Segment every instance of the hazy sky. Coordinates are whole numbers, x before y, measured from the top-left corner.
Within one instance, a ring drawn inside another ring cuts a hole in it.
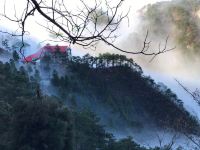
[[[47,38],[48,38],[49,34],[46,32],[44,30],[38,23],[44,23],[42,17],[40,17],[37,15],[33,17],[31,17],[29,18],[26,25],[27,30],[30,32],[31,36],[38,38],[39,40],[43,40]],[[123,5],[122,6],[122,11],[126,11],[125,12],[129,9],[127,8],[131,8],[131,11],[129,15],[130,21],[131,26],[128,27],[131,28],[134,24],[134,19],[133,19],[136,14],[137,10],[141,8],[145,5],[150,3],[154,3],[163,0],[125,0]],[[6,0],[6,14],[11,17],[14,17],[15,12],[14,10],[18,11],[17,12],[17,15],[20,15],[24,8],[26,3],[25,4],[26,0]],[[9,21],[6,19],[1,18],[0,26],[2,26],[4,27],[12,30],[17,28],[17,24],[14,23]],[[72,9],[73,8],[77,7],[78,1],[80,0],[66,0],[67,5]],[[3,13],[4,8],[3,10],[4,4],[2,3],[0,3],[0,13]],[[15,7],[14,5],[15,3]],[[127,27],[126,28],[127,30]]]
[[[120,30],[118,30],[119,35],[121,35],[121,39],[120,37],[118,41],[119,41],[134,30],[134,26],[136,26],[138,22],[137,17],[137,11],[147,4],[151,4],[160,1],[164,1],[162,0],[125,0],[120,10],[121,11],[125,13],[127,12],[130,7],[129,20],[129,27],[127,24],[127,20],[124,20],[124,21],[121,26]],[[36,13],[34,17],[30,17],[27,21],[25,28],[30,34],[30,36],[38,40],[38,42],[41,41],[45,40],[50,39],[49,34],[44,28],[39,25],[40,24],[46,25],[45,24],[44,18],[39,15]],[[17,11],[16,15],[19,17],[23,10],[26,6],[26,0],[5,0],[6,2],[6,9],[5,11],[8,16],[13,18],[15,15],[15,10]],[[15,30],[18,28],[18,24],[11,22],[7,19],[1,17],[0,24],[0,26],[4,27],[7,29],[11,30]],[[78,7],[79,3],[77,3],[81,0],[65,0],[65,1],[69,7],[69,9],[75,9]],[[86,53],[86,51],[80,48],[76,48],[78,49],[74,50],[75,54],[82,54]],[[0,2],[0,13],[5,13],[3,12],[4,8],[4,4]],[[63,43],[66,45],[69,43]],[[35,48],[37,46],[33,46],[35,50]],[[88,0],[84,1],[88,2]],[[93,1],[94,3],[94,0],[90,0]],[[31,52],[30,49],[29,52]]]

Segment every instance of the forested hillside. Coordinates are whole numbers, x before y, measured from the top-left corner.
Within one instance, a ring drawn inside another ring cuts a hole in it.
[[[164,85],[157,85],[151,77],[144,76],[141,67],[135,63],[132,59],[129,59],[122,55],[108,54],[99,55],[99,57],[93,57],[89,55],[85,55],[83,58],[77,57],[73,57],[66,67],[66,72],[64,76],[59,77],[58,73],[54,70],[51,81],[54,86],[57,87],[61,97],[76,108],[80,109],[81,105],[85,105],[92,108],[97,109],[95,106],[91,106],[88,104],[84,104],[84,101],[90,100],[89,103],[95,103],[103,105],[114,113],[119,114],[123,121],[128,122],[129,126],[140,128],[142,128],[148,121],[156,124],[158,127],[175,129],[177,131],[198,134],[199,126],[195,118],[188,113],[183,107],[182,101],[169,89]],[[49,63],[46,64],[48,67]]]
[[[107,133],[99,123],[99,118],[93,113],[87,110],[79,111],[68,109],[66,105],[56,98],[46,96],[38,97],[36,90],[38,85],[35,78],[29,77],[24,67],[16,68],[13,59],[9,63],[3,64],[1,61],[0,66],[0,78],[1,82],[0,87],[0,150],[43,150],[47,149],[52,150],[63,150],[67,149],[76,150],[93,150],[97,149],[108,150],[124,150],[128,148],[136,150],[147,150],[141,147],[133,141],[131,137],[117,141],[115,139],[110,133]]]
[[[193,150],[200,150],[200,114],[199,110],[200,102],[199,78],[200,42],[200,0],[140,0],[136,1],[130,0],[79,0],[26,0],[17,2],[5,0],[0,3],[0,129],[0,150]]]
[[[149,29],[157,40],[159,38],[164,36],[169,35],[172,40],[174,41],[176,46],[181,49],[182,53],[186,56],[193,56],[193,57],[198,54],[199,55],[200,42],[199,39],[200,36],[198,31],[200,30],[200,1],[198,0],[171,0],[173,1],[160,2],[150,5],[146,6],[142,11],[141,16],[141,24],[143,24],[142,28],[145,29]]]
[[[5,150],[16,150],[20,149],[29,150],[35,149],[40,150],[48,149],[55,150],[73,149],[78,150],[93,150],[97,148],[108,150],[125,150],[128,148],[135,150],[146,150],[133,141],[131,137],[125,139],[117,140],[111,134],[106,131],[102,125],[115,128],[116,120],[119,127],[124,128],[128,127],[132,128],[141,129],[148,124],[153,124],[157,127],[163,129],[168,129],[189,134],[199,134],[199,125],[196,119],[187,112],[183,107],[182,103],[170,89],[163,85],[158,85],[149,77],[144,76],[141,67],[132,60],[125,57],[126,56],[106,53],[96,57],[86,55],[81,58],[73,56],[69,58],[63,57],[61,53],[56,53],[57,57],[53,57],[50,55],[45,55],[40,62],[33,64],[20,64],[18,54],[13,51],[13,59],[4,64],[0,62],[0,105],[0,149]],[[40,87],[45,87],[42,83],[47,80],[55,91],[54,93],[44,92]],[[102,116],[105,110],[112,113],[106,113],[108,119],[107,123]],[[102,105],[105,109],[100,111]]]

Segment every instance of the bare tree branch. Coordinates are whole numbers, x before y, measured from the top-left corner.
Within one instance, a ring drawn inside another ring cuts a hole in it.
[[[101,41],[115,49],[122,52],[130,54],[140,54],[150,56],[152,56],[151,61],[158,55],[175,49],[175,47],[171,48],[167,48],[168,41],[168,37],[167,37],[163,48],[161,48],[161,43],[158,50],[150,50],[150,46],[151,42],[148,39],[148,30],[145,37],[143,46],[141,50],[137,50],[127,51],[123,49],[116,46],[114,42],[117,37],[116,32],[119,28],[121,23],[124,19],[128,17],[129,10],[124,14],[119,11],[122,4],[124,0],[118,0],[114,6],[112,1],[104,0],[95,0],[92,2],[93,6],[89,6],[85,0],[81,0],[76,10],[72,11],[69,7],[64,0],[49,0],[48,2],[44,0],[26,0],[26,6],[23,11],[19,18],[17,15],[17,11],[14,5],[14,9],[15,11],[14,18],[11,18],[6,15],[6,3],[4,3],[4,14],[1,15],[13,22],[18,23],[21,30],[21,34],[22,46],[19,52],[23,54],[22,50],[24,46],[24,35],[26,32],[26,22],[30,16],[34,16],[36,12],[45,19],[47,24],[38,23],[43,27],[49,32],[54,34],[57,40],[68,42],[71,44],[76,44],[84,47],[85,48],[89,48],[93,47],[96,48],[97,43]]]
[[[174,80],[182,87],[185,92],[186,90],[186,94],[187,93],[194,99],[192,100],[196,100],[195,101],[200,107],[200,92],[197,88],[194,92],[192,92],[179,81],[176,79]],[[189,135],[188,133],[184,133],[185,136],[195,145],[197,149],[200,149],[200,140],[199,136],[197,136]]]
[[[193,99],[194,100],[196,101],[199,106],[200,104],[200,93],[199,89],[196,89],[196,90],[192,92],[179,81],[176,79],[174,80],[189,94]]]

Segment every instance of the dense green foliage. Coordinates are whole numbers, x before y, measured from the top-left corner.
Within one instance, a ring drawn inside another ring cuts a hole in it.
[[[44,150],[44,149],[57,150],[70,149],[70,145],[71,133],[70,129],[71,125],[69,114],[66,108],[61,105],[55,101],[48,99],[41,99],[43,100],[35,99],[31,99],[27,100],[20,100],[15,103],[12,109],[12,121],[10,122],[11,134],[12,136],[10,148],[15,150],[22,149],[27,150],[31,149]]]
[[[20,58],[17,52],[18,51],[13,51],[13,59],[16,61],[18,61]]]
[[[162,85],[158,85],[149,77],[144,76],[141,67],[135,63],[132,59],[129,59],[122,55],[118,55],[106,53],[94,58],[88,54],[83,57],[72,57],[72,60],[62,58],[62,62],[53,57],[53,62],[51,56],[45,56],[41,62],[40,68],[28,64],[25,68],[16,61],[12,60],[8,63],[0,63],[0,78],[1,82],[0,87],[0,149],[5,150],[62,150],[66,149],[73,150],[94,150],[98,149],[105,150],[148,150],[135,143],[131,137],[119,140],[115,139],[112,134],[108,133],[100,123],[100,119],[92,112],[87,109],[77,109],[78,102],[76,95],[90,97],[111,108],[115,114],[117,113],[132,126],[137,126],[142,127],[142,123],[133,117],[153,120],[160,128],[170,128],[178,131],[198,134],[199,126],[197,122],[183,107],[182,103],[171,90]],[[60,93],[60,99],[53,97],[42,95],[38,83],[45,78],[40,76],[41,69],[47,72],[52,72],[51,83],[57,88]],[[70,99],[71,107],[67,106],[62,99]],[[59,69],[64,70],[65,74],[61,74],[55,71]],[[154,148],[153,150],[158,150],[162,148]],[[161,149],[169,149],[167,146]]]
[[[4,63],[0,62],[0,78],[1,82],[0,87],[0,100],[3,100],[9,102],[13,102],[16,100],[21,98],[22,95],[25,98],[27,98],[34,95],[33,94],[32,87],[33,89],[35,85],[28,82],[29,81],[28,76],[24,68],[22,67],[19,68],[19,70],[16,69],[15,64],[13,60],[12,59],[10,63],[2,64]]]
[[[27,73],[23,67],[16,68],[12,59],[11,62],[6,64],[0,63],[0,77],[1,81],[0,88],[0,149],[3,150],[70,150],[94,150],[98,149],[105,150],[123,150],[127,149],[134,150],[148,150],[145,148],[141,147],[130,138],[119,140],[120,141],[115,140],[111,134],[107,133],[99,123],[99,119],[91,112],[87,110],[79,111],[74,111],[69,109],[57,99],[52,97],[44,96],[37,98],[35,93],[36,85],[36,79],[27,75]]]
[[[132,116],[138,116],[146,121],[150,118],[157,123],[157,125],[163,128],[171,128],[183,132],[187,132],[197,134],[199,126],[195,118],[188,113],[183,107],[182,101],[169,89],[164,86],[158,85],[149,77],[144,76],[142,70],[133,60],[129,59],[124,56],[120,55],[108,54],[103,54],[98,57],[94,57],[87,55],[82,58],[74,57],[73,60],[68,67],[73,73],[73,75],[68,74],[67,72],[65,76],[59,78],[57,73],[54,71],[53,73],[52,82],[54,86],[58,87],[61,95],[68,97],[69,93],[77,93],[80,95],[87,95],[88,97],[92,97],[97,100],[101,103],[108,105],[112,108],[114,112],[118,113],[130,124],[138,126],[143,126]],[[75,104],[77,103],[73,102]]]

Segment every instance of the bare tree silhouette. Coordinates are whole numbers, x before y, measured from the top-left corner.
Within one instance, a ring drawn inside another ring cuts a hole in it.
[[[179,81],[176,79],[174,80],[182,87],[185,92],[189,94],[196,103],[200,106],[200,92],[198,88],[195,89],[195,91],[192,91],[185,86]],[[196,146],[196,149],[200,149],[200,137],[198,136],[190,135],[186,133],[183,134]]]
[[[101,41],[115,49],[122,52],[132,54],[140,54],[150,56],[152,57],[152,61],[157,55],[170,51],[176,48],[167,48],[168,40],[168,36],[166,39],[163,48],[161,48],[161,44],[159,44],[158,50],[149,50],[151,42],[148,39],[148,30],[145,37],[143,46],[141,50],[137,50],[127,51],[115,45],[114,42],[118,36],[115,31],[119,28],[122,21],[126,18],[128,18],[128,14],[129,10],[125,14],[119,11],[124,0],[119,0],[115,2],[115,6],[113,6],[113,1],[105,0],[93,0],[93,6],[89,6],[86,0],[79,0],[79,6],[77,3],[77,10],[71,10],[67,2],[63,0],[48,0],[48,2],[44,0],[25,0],[26,6],[23,11],[21,15],[17,15],[18,10],[15,10],[15,14],[13,18],[7,16],[6,11],[6,3],[4,3],[4,13],[0,15],[4,17],[11,21],[19,24],[20,34],[8,33],[14,36],[21,36],[22,44],[24,41],[24,36],[26,32],[27,34],[26,27],[27,29],[26,23],[29,17],[34,16],[36,13],[43,17],[46,21],[46,24],[38,23],[42,26],[48,31],[55,36],[57,40],[62,41],[68,42],[71,44],[76,44],[82,46],[86,48],[96,48],[96,44]],[[19,52],[23,55],[22,49],[24,45],[23,44]]]

